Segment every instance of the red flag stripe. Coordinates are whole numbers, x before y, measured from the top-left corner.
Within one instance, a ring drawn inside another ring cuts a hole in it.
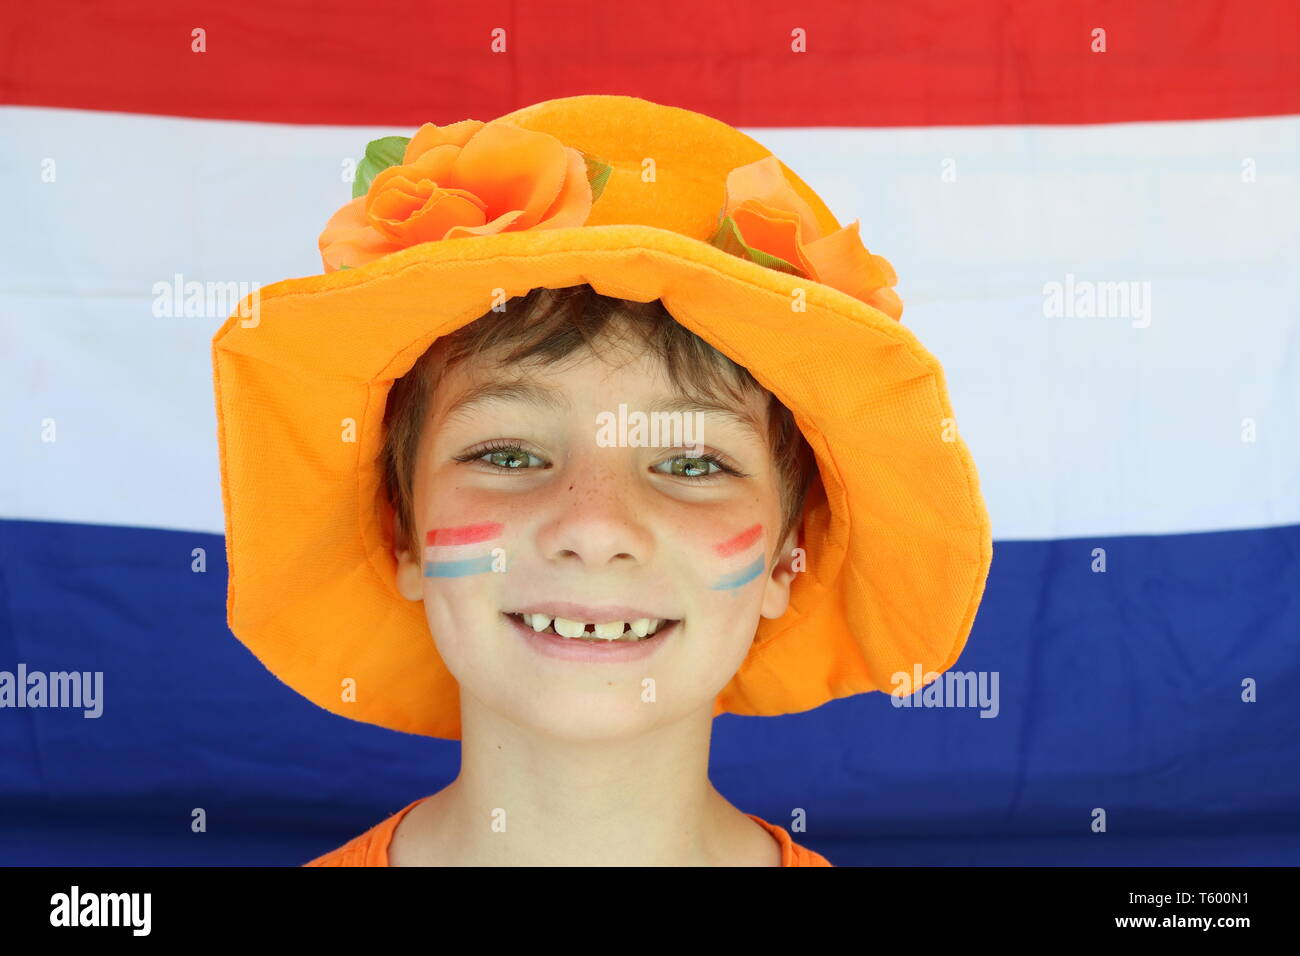
[[[1300,114],[1300,5],[1290,0],[1250,3],[1204,0],[1186,2],[955,0],[862,3],[772,0],[722,4],[677,0],[624,4],[551,0],[529,4],[505,0],[423,6],[393,0],[180,4],[119,0],[111,4],[46,0],[10,13],[0,39],[0,101],[11,104],[286,123],[414,126],[470,118],[488,119],[547,98],[594,92],[631,94],[708,113],[737,126],[889,126],[1090,123]],[[194,29],[203,29],[206,52],[191,52]],[[505,52],[492,52],[493,30],[505,30]],[[1105,30],[1106,52],[1092,52],[1096,29]],[[791,50],[797,29],[806,37],[806,53]]]

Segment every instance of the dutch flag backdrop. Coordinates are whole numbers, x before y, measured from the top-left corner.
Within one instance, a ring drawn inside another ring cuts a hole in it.
[[[717,718],[710,778],[737,807],[789,828],[792,807],[807,811],[808,830],[793,836],[838,864],[1293,864],[1300,860],[1300,25],[1295,3],[962,2],[892,3],[522,3],[205,5],[47,0],[0,13],[0,670],[103,672],[103,710],[0,708],[0,864],[299,864],[342,843],[455,776],[460,744],[399,734],[331,715],[282,686],[229,632],[210,341],[227,311],[193,315],[160,302],[159,283],[259,283],[321,272],[315,241],[329,214],[352,196],[342,170],[368,140],[580,93],[624,93],[705,112],[745,130],[780,156],[897,268],[905,322],[941,361],[993,521],[994,559],[982,608],[956,670],[998,675],[996,716],[974,707],[898,708],[877,692],[780,718]],[[208,836],[190,832],[193,808],[206,809]],[[507,53],[491,52],[495,29],[506,30]]]

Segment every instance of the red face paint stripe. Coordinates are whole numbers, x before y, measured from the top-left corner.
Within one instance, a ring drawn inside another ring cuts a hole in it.
[[[450,546],[470,544],[490,540],[500,535],[503,529],[503,524],[492,522],[430,530],[426,536],[426,546]]]
[[[762,533],[762,527],[760,523],[755,525],[731,539],[715,546],[715,552],[719,555],[725,557],[733,555],[748,549],[759,540]]]

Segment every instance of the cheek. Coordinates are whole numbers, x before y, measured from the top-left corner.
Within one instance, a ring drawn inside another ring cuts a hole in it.
[[[494,520],[480,520],[469,524],[439,525],[426,531],[422,565],[426,618],[448,665],[462,655],[461,642],[469,639],[482,626],[483,600],[491,594],[491,576],[506,569],[506,525]]]
[[[759,579],[763,572],[766,552],[766,529],[760,521],[738,529],[730,529],[726,536],[712,543],[708,557],[713,570],[707,577],[709,590],[719,593],[731,593],[739,591]]]
[[[492,572],[503,551],[502,545],[505,526],[500,522],[487,520],[471,524],[437,527],[426,531],[423,561],[423,573],[425,577],[438,579],[471,577]]]
[[[494,566],[500,559],[491,552],[492,541],[479,545],[443,545],[427,546],[423,582],[423,607],[430,638],[434,643],[445,666],[457,681],[468,687],[480,687],[486,675],[492,673],[496,636],[485,633],[485,616],[495,609]]]

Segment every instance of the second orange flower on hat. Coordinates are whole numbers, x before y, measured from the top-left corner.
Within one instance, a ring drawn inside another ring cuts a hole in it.
[[[365,192],[337,210],[317,240],[326,272],[360,265],[404,248],[429,241],[536,229],[559,228],[584,225],[610,168],[551,136],[498,121],[465,120],[442,127],[427,122],[406,144],[401,161],[375,172]],[[375,153],[368,149],[367,156],[372,163]],[[365,160],[358,173],[365,176]]]
[[[861,242],[858,220],[823,237],[813,210],[792,188],[774,155],[733,169],[726,179],[724,206],[720,213],[718,228],[710,242],[727,251],[766,266],[812,279],[854,296],[899,321],[904,305],[892,287],[898,283],[894,268],[884,257],[870,253]]]

